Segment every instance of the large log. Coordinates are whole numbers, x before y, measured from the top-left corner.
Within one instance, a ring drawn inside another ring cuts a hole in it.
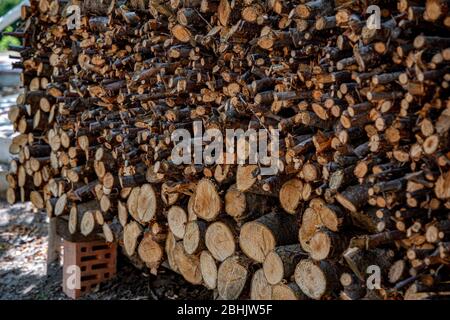
[[[219,296],[223,299],[228,300],[233,300],[238,298],[241,294],[249,280],[251,271],[250,269],[251,260],[244,256],[236,255],[227,258],[226,260],[222,262],[218,269],[217,282],[217,288]]]
[[[300,260],[307,257],[307,253],[301,250],[300,245],[296,244],[292,244],[294,245],[280,246],[276,247],[273,251],[269,252],[266,257],[263,264],[263,271],[268,283],[274,285],[280,282],[284,279],[289,279],[291,275],[293,275],[295,268]]]
[[[319,262],[315,262],[310,259],[304,259],[299,262],[296,268],[294,277],[297,284],[300,287],[304,294],[313,299],[321,299],[324,295],[334,292],[338,287],[338,267],[329,261],[323,260]]]
[[[243,225],[240,231],[239,240],[240,246],[244,254],[256,261],[262,263],[269,252],[279,245],[293,244],[296,240],[298,232],[298,226],[295,217],[281,213],[271,213]]]

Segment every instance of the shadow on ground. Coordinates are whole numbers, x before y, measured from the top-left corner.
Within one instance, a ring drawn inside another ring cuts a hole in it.
[[[17,204],[13,206],[0,202],[0,300],[23,299],[44,299],[59,300],[68,299],[62,290],[61,284],[62,280],[62,268],[60,263],[53,263],[47,273],[46,260],[47,228],[46,215],[40,212],[33,212],[29,204]],[[162,269],[157,277],[137,269],[129,263],[125,257],[119,257],[116,277],[105,283],[98,286],[93,291],[82,298],[87,300],[102,299],[158,300],[171,299],[213,299],[212,292],[201,286],[194,286],[188,283],[179,275],[171,271]]]

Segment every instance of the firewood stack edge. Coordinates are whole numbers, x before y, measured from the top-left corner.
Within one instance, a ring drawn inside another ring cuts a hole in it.
[[[83,241],[100,236],[108,242],[116,241],[133,263],[157,275],[163,265],[181,274],[189,283],[207,286],[221,299],[450,299],[450,90],[450,0],[349,1],[339,0],[290,1],[214,0],[85,0],[34,0],[22,8],[23,25],[11,34],[23,39],[23,46],[10,47],[22,56],[14,65],[23,69],[21,77],[24,90],[8,115],[18,133],[9,150],[15,157],[10,166],[8,202],[28,201],[57,219],[60,231]],[[277,129],[281,132],[277,175],[262,175],[259,164],[174,164],[170,155],[175,145],[170,136],[177,129],[193,130],[193,122],[200,121],[205,129]],[[381,25],[378,30],[367,26],[369,4],[381,8]],[[79,5],[81,16],[78,28],[69,28],[68,6]]]

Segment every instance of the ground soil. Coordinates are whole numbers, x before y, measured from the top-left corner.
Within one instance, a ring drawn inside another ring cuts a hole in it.
[[[25,299],[47,299],[58,300],[69,299],[62,291],[62,270],[61,263],[53,263],[47,271],[46,261],[47,239],[47,218],[44,213],[33,211],[30,204],[18,204],[11,206],[4,202],[0,202],[0,300]],[[157,277],[145,271],[139,270],[132,266],[125,257],[119,256],[117,268],[117,276],[109,282],[100,285],[92,292],[81,299],[126,299],[135,300],[148,299],[152,300],[175,299],[213,299],[213,293],[202,286],[194,286],[188,283],[179,275],[163,268]]]

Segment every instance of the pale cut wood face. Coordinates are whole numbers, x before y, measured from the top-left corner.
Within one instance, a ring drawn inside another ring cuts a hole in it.
[[[218,270],[218,279],[217,288],[219,296],[224,299],[228,300],[232,300],[237,299],[240,295],[247,281],[248,273],[248,264],[246,260],[242,261],[239,256],[231,256],[224,261],[220,266]]]
[[[272,286],[267,282],[266,278],[262,269],[258,269],[253,275],[251,282],[250,297],[253,300],[268,300],[272,299]]]
[[[207,221],[215,220],[221,209],[221,204],[222,200],[217,192],[217,188],[211,180],[207,179],[203,179],[196,185],[195,196],[193,205],[193,209],[197,216]]]
[[[263,225],[257,222],[251,222],[244,225],[241,229],[239,241],[241,248],[246,255],[257,261],[262,263],[265,257],[276,245],[274,237],[270,229]]]
[[[234,226],[232,226],[222,222],[215,222],[207,227],[205,238],[205,242],[206,246],[214,258],[219,261],[223,261],[227,258],[235,253],[236,248],[235,239],[235,235],[236,231],[233,231]]]
[[[217,285],[217,274],[218,272],[216,262],[213,256],[206,250],[205,250],[201,252],[200,257],[200,270],[202,275],[203,281],[204,281],[206,286],[210,289],[215,289]]]

